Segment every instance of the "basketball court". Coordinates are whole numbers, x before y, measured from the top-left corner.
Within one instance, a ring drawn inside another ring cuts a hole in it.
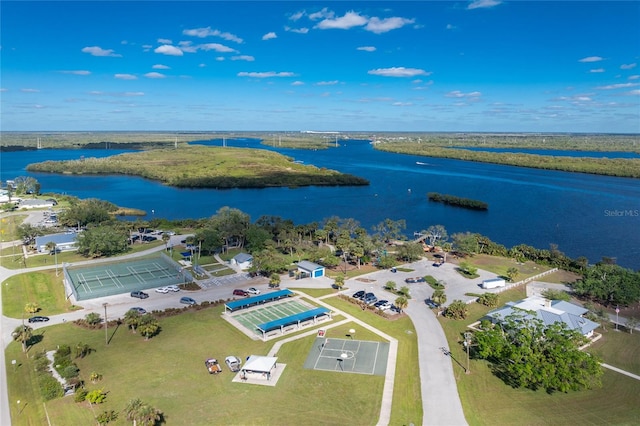
[[[389,350],[389,342],[384,342],[362,341],[358,340],[317,337],[307,358],[304,364],[304,369],[309,369],[338,372],[385,376],[386,372],[387,361]]]
[[[193,281],[193,277],[180,265],[163,254],[157,257],[124,261],[120,261],[116,263],[96,263],[96,265],[75,267],[67,264],[62,265],[65,278],[65,284],[69,292],[75,296],[77,300],[84,300],[158,287],[182,284]]]

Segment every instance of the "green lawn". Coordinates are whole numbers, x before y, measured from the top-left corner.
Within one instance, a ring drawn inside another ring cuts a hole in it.
[[[470,425],[568,425],[637,424],[637,420],[640,416],[640,382],[617,373],[605,370],[602,388],[593,390],[563,394],[558,393],[549,395],[543,391],[533,391],[521,389],[512,389],[491,373],[488,363],[481,360],[471,360],[470,367],[471,375],[464,374],[463,368],[454,363],[454,369],[461,399],[467,420]],[[640,350],[640,333],[632,335],[622,332],[606,331],[604,340],[596,345],[590,350],[602,357],[605,362],[637,373],[640,368],[640,360],[637,355]],[[470,313],[468,320],[458,321],[439,318],[447,336],[453,357],[464,366],[466,362],[466,355],[460,344],[460,335],[469,324],[483,316],[489,309],[478,304],[470,304],[469,309]],[[524,289],[515,289],[500,294],[500,306],[509,300],[525,298]]]
[[[497,275],[506,277],[508,268],[514,267],[518,269],[518,275],[514,281],[518,281],[541,273],[552,268],[529,261],[522,263],[517,263],[514,259],[480,254],[472,257],[468,257],[463,259],[473,266],[497,274]]]
[[[106,410],[121,411],[130,398],[139,398],[164,411],[168,424],[203,425],[226,423],[241,424],[303,424],[313,419],[325,424],[344,424],[345,415],[354,424],[370,425],[378,420],[384,377],[305,370],[301,367],[314,341],[314,335],[285,345],[278,352],[279,362],[288,364],[276,388],[232,383],[232,374],[226,370],[219,376],[209,376],[204,366],[205,357],[221,358],[233,354],[243,358],[252,354],[266,354],[271,345],[249,339],[220,317],[221,306],[161,319],[162,332],[147,342],[140,335],[131,333],[124,326],[108,331],[114,335],[109,346],[105,347],[103,330],[85,330],[70,324],[52,326],[41,330],[42,340],[30,349],[31,353],[65,344],[75,347],[78,342],[88,343],[96,351],[84,359],[76,360],[89,389],[101,388],[109,392],[107,402],[95,408],[96,413]],[[31,364],[21,352],[20,346],[14,341],[6,352],[11,401],[22,400],[22,413],[18,414],[18,407],[12,405],[12,418],[16,425],[43,424],[44,408],[39,396],[32,394]],[[71,397],[46,402],[46,409],[55,424],[91,424],[93,416],[89,407],[75,403]],[[412,327],[410,321],[387,322],[400,329],[399,334]],[[95,370],[105,378],[95,385],[88,382],[88,376]],[[359,329],[359,337],[374,339],[374,335]],[[413,413],[415,403],[399,397],[409,409]],[[332,332],[341,337],[352,324]],[[17,359],[20,365],[12,372],[11,359]],[[401,381],[396,384],[397,389],[403,389],[408,384]],[[394,404],[394,419],[401,417]],[[116,425],[128,424],[121,416]],[[420,416],[411,418],[420,424]],[[370,314],[373,320],[385,321]],[[402,419],[393,424],[406,424]]]
[[[35,272],[30,272],[16,275],[4,281],[2,288],[2,303],[3,315],[14,318],[21,318],[23,314],[25,305],[31,302],[37,302],[40,308],[38,314],[45,315],[53,315],[68,312],[72,307],[65,295],[64,288],[62,282],[62,268],[56,278],[54,270]],[[25,313],[25,317],[31,316]]]

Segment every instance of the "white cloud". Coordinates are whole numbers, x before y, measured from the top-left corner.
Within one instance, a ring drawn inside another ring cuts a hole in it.
[[[376,17],[372,17],[366,25],[365,30],[378,34],[384,33],[389,31],[403,27],[405,25],[411,24],[415,22],[415,19],[410,19],[398,17],[395,17],[380,19]]]
[[[357,50],[371,52],[376,51],[376,47],[372,46],[360,46],[362,47],[357,47]]]
[[[161,44],[166,44],[170,45],[173,44],[172,40],[170,39],[159,38],[158,40],[157,38],[157,42]]]
[[[457,28],[457,27],[451,24],[447,24],[446,27],[447,30],[452,30]]]
[[[588,72],[593,73],[601,73],[605,72],[605,69],[603,68],[599,68],[595,69],[592,69]]]
[[[277,36],[275,32],[270,32],[262,36],[262,40],[268,40],[277,38]]]
[[[334,80],[332,81],[321,81],[314,84],[318,86],[335,85],[339,83],[339,81],[338,80]]]
[[[299,81],[295,81],[290,84],[293,86],[301,86],[305,84],[304,82],[297,80]]]
[[[202,38],[213,36],[219,37],[229,41],[232,41],[238,43],[243,43],[243,39],[231,33],[226,32],[222,32],[216,29],[212,31],[211,27],[202,28],[190,29],[183,30],[184,35],[192,36]]]
[[[640,96],[640,90],[636,89],[637,90],[633,90],[626,93],[628,95],[636,96]]]
[[[213,50],[217,52],[224,53],[234,53],[238,52],[236,50],[224,45],[217,43],[208,43],[204,44],[198,45],[198,48],[205,51]]]
[[[368,74],[375,75],[390,77],[411,77],[419,75],[425,75],[427,76],[431,74],[431,72],[427,72],[421,69],[400,67],[392,67],[390,68],[381,68],[368,71]]]
[[[145,76],[145,77],[153,79],[162,79],[167,77],[163,74],[156,72],[150,72],[143,75]]]
[[[633,80],[640,79],[640,75],[633,75],[628,77],[629,80]]]
[[[466,93],[456,90],[454,91],[449,92],[444,96],[452,98],[477,98],[481,96],[481,92],[477,91]]]
[[[325,7],[321,10],[307,15],[309,19],[315,21],[315,20],[324,19],[331,19],[335,16],[334,12]]]
[[[626,70],[635,68],[637,65],[636,63],[633,63],[629,64],[623,64],[619,67],[622,69]]]
[[[22,92],[25,93],[39,93],[40,91],[41,90],[30,88],[24,88],[19,90]]]
[[[284,27],[285,31],[301,34],[307,34],[309,31],[309,29],[305,27],[301,28],[296,28]]]
[[[394,102],[390,105],[395,106],[411,106],[414,104],[411,102]]]
[[[620,84],[615,84],[603,86],[596,87],[596,89],[605,90],[612,90],[622,88],[634,87],[640,85],[640,83],[618,83]]]
[[[114,78],[124,80],[135,80],[138,78],[134,75],[130,74],[116,74],[115,73]]]
[[[206,64],[202,63],[201,62],[198,66],[198,67],[203,68],[207,67],[206,66]]]
[[[289,17],[290,20],[295,21],[296,21],[300,19],[304,16],[305,16],[305,11],[300,11],[293,14]]]
[[[294,73],[290,72],[277,72],[271,71],[269,72],[240,72],[236,75],[242,77],[261,78],[280,77],[291,77],[295,75]]]
[[[107,57],[120,57],[123,55],[117,54],[115,53],[113,49],[102,49],[101,47],[97,46],[91,46],[89,47],[85,47],[81,49],[82,52],[91,54],[92,56]]]
[[[170,67],[162,64],[156,64],[152,66],[152,69],[170,69]]]
[[[475,0],[468,5],[467,9],[471,10],[481,8],[488,8],[496,6],[502,3],[500,0]]]
[[[221,56],[219,56],[215,58],[215,60],[220,62],[225,60],[225,58]]]
[[[348,11],[344,16],[333,19],[329,18],[321,21],[316,25],[316,28],[321,29],[349,29],[358,26],[362,26],[367,24],[367,18],[363,17],[359,13],[352,11]]]
[[[251,62],[255,60],[256,59],[252,56],[248,55],[239,55],[237,56],[232,56],[230,59],[233,61],[239,61],[237,60],[243,61],[247,61]]]
[[[180,50],[184,52],[190,53],[194,53],[197,52],[198,48],[197,46],[193,46],[191,41],[180,41],[178,44]]]
[[[587,63],[594,62],[598,62],[603,60],[603,58],[598,56],[589,56],[591,57],[587,57],[580,59],[579,58],[579,62]]]
[[[144,92],[125,92],[121,94],[123,95],[121,96],[129,97],[133,97],[144,96]]]
[[[64,74],[81,75],[90,75],[91,73],[90,71],[84,70],[63,70],[59,72]]]
[[[179,48],[171,45],[162,45],[155,49],[154,52],[156,53],[173,56],[182,56],[184,55],[183,51]]]

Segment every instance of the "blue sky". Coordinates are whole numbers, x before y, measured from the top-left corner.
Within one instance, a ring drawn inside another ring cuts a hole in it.
[[[341,1],[337,2],[271,1],[235,2],[213,1],[179,2],[163,1],[59,2],[1,1],[1,130],[149,130],[154,131],[193,130],[443,131],[640,133],[640,1],[516,1],[478,0],[474,1]]]

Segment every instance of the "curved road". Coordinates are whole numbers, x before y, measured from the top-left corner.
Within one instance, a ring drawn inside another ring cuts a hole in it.
[[[416,330],[418,342],[424,425],[449,425],[454,426],[467,424],[464,415],[457,390],[451,359],[443,353],[442,348],[447,348],[448,344],[441,328],[433,312],[421,302],[429,295],[418,294],[423,290],[427,291],[427,286],[413,285],[412,290],[412,300],[405,311],[413,321]],[[171,294],[158,294],[150,291],[150,297],[143,301],[131,298],[128,294],[112,296],[93,300],[82,301],[83,309],[77,311],[51,316],[48,323],[30,324],[35,329],[83,318],[91,311],[104,315],[103,303],[108,303],[108,318],[121,317],[133,306],[140,305],[149,310],[180,306],[179,301],[182,292]],[[0,425],[11,425],[7,386],[4,350],[13,339],[11,333],[23,321],[2,315],[0,322],[0,337],[1,341],[0,360]],[[376,282],[375,291],[372,284],[353,279],[347,281],[349,293],[361,289],[373,291],[380,296],[385,292],[381,289],[383,284],[390,280],[400,278],[398,274],[393,274],[389,271],[378,271],[357,278],[365,277]],[[210,287],[198,293],[210,300],[231,297],[232,288],[228,285]],[[13,275],[41,270],[54,269],[55,265],[43,267],[9,270],[0,266],[0,284]],[[122,259],[132,258],[163,250],[165,246],[159,246],[145,251],[120,257]],[[427,275],[419,269],[426,268],[427,262],[418,262],[409,266],[416,270],[415,275]],[[113,261],[113,259],[101,259],[73,263],[77,265]],[[35,224],[38,220],[38,211],[30,214],[29,221]],[[176,245],[183,236],[173,236]],[[11,247],[14,242],[2,243],[3,247]],[[392,300],[393,294],[387,293],[388,298]],[[0,292],[0,311],[2,305]]]

